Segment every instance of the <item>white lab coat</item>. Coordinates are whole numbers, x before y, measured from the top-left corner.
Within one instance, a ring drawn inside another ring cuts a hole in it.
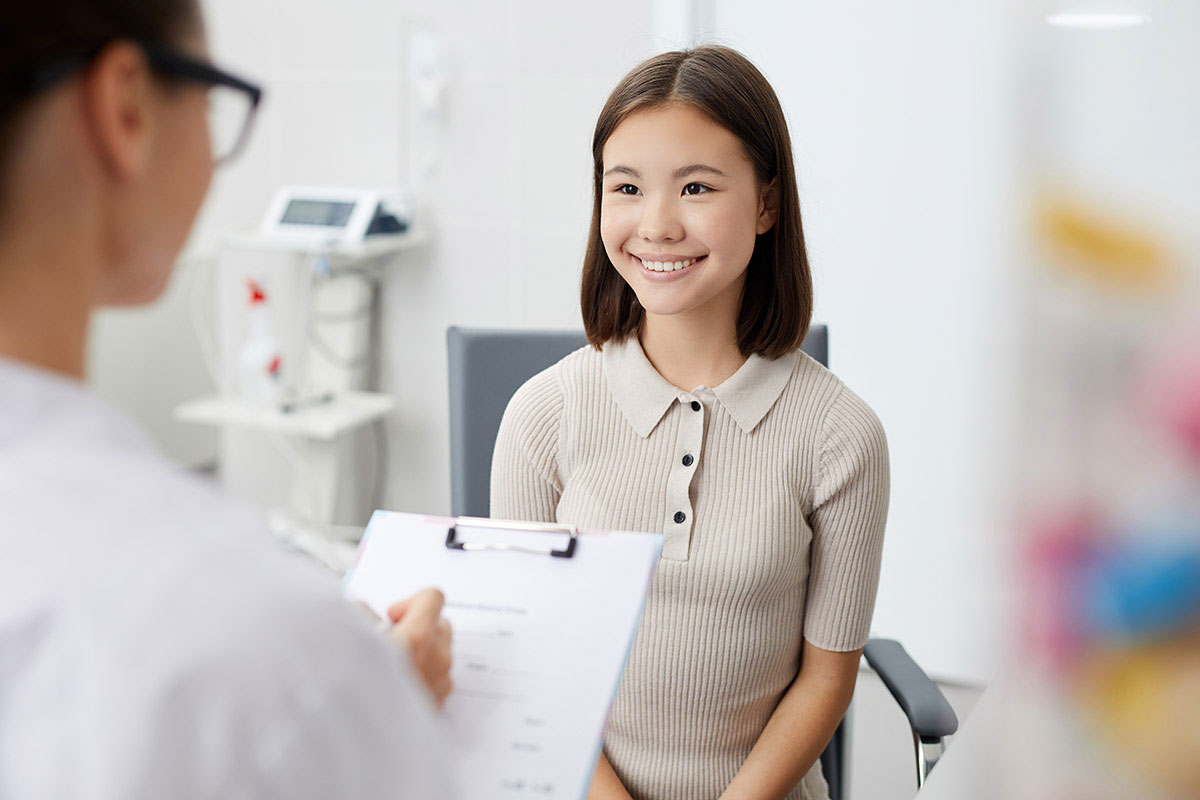
[[[75,382],[0,358],[0,799],[70,798],[184,800],[191,798],[404,798],[438,800],[451,795],[446,757],[433,724],[434,709],[406,662],[376,633],[366,618],[339,599],[333,578],[275,546],[258,516],[224,498],[207,483],[169,464],[139,428]]]

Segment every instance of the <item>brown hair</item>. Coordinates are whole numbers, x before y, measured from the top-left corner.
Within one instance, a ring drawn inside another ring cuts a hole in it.
[[[603,149],[611,133],[629,114],[678,102],[693,107],[738,137],[762,187],[777,180],[778,214],[773,228],[757,237],[748,268],[737,320],[737,343],[742,354],[777,358],[798,348],[806,335],[812,312],[812,283],[806,254],[791,145],[786,120],[774,90],[750,60],[728,47],[711,45],[665,53],[645,61],[624,77],[609,97],[598,118],[593,139],[593,211],[582,277],[581,301],[584,326],[589,343],[598,348],[608,340],[622,340],[638,331],[645,315],[633,291],[610,262],[600,236],[603,160]]]
[[[4,177],[11,159],[14,135],[21,118],[42,87],[32,79],[36,72],[64,58],[81,57],[97,51],[105,44],[116,39],[127,39],[168,47],[202,24],[197,0],[37,0],[14,3],[0,15],[0,193],[4,188]]]

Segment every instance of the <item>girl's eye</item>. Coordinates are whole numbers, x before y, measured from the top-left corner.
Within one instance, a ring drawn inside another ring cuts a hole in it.
[[[617,187],[613,190],[620,194],[631,195],[635,195],[639,193],[639,189],[635,186],[630,184],[623,184]]]
[[[708,187],[699,183],[694,182],[684,186],[684,195],[695,195],[705,193],[712,190]]]

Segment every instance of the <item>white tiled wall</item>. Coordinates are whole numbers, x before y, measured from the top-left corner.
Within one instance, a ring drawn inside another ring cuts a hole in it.
[[[236,162],[218,171],[192,246],[208,249],[222,233],[258,223],[274,190],[284,184],[346,185],[374,187],[396,185],[401,179],[402,149],[402,43],[406,4],[393,0],[203,0],[211,52],[215,62],[264,85],[266,92],[247,151]]]
[[[445,345],[448,324],[579,327],[578,279],[590,211],[590,140],[595,118],[613,84],[639,60],[659,50],[652,33],[651,0],[617,0],[604,5],[525,0],[203,0],[214,61],[265,83],[267,94],[250,146],[241,159],[218,175],[191,246],[206,251],[225,231],[256,225],[274,189],[285,184],[408,185],[408,91],[406,38],[413,25],[433,30],[443,38],[449,54],[450,80],[445,96],[441,163],[430,192],[435,235],[430,247],[403,256],[386,282],[383,306],[382,389],[397,394],[401,407],[389,426],[391,458],[387,504],[394,509],[441,512],[449,509]]]
[[[388,499],[393,509],[448,510],[448,438],[446,416],[445,329],[449,324],[579,328],[578,292],[579,272],[590,214],[590,141],[595,119],[611,87],[631,66],[654,50],[650,35],[650,5],[644,0],[619,0],[606,6],[527,0],[491,3],[461,1],[412,4],[423,22],[442,34],[451,48],[453,76],[447,95],[445,149],[433,196],[437,235],[428,258],[397,272],[390,281],[384,304],[384,388],[400,397],[400,410],[393,431],[392,471]]]

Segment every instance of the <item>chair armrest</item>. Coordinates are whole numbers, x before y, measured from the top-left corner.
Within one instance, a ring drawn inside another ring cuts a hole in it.
[[[868,663],[878,675],[906,715],[914,734],[927,742],[939,741],[957,730],[958,724],[957,716],[940,690],[912,659],[899,642],[889,639],[871,639],[865,647],[864,654]]]

